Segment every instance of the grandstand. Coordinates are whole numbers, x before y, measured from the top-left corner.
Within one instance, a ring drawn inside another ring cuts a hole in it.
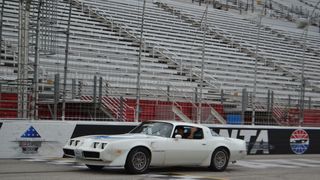
[[[319,20],[320,8],[317,0],[284,0],[254,1],[254,5],[243,1],[221,0],[217,1],[169,0],[147,0],[143,14],[143,0],[32,0],[29,10],[19,10],[19,0],[1,0],[2,9],[0,79],[0,118],[56,119],[77,120],[109,120],[132,121],[138,112],[140,121],[155,119],[170,119],[208,123],[249,123],[269,125],[315,125],[320,123],[320,60],[320,24]],[[22,12],[30,16],[30,23],[25,26],[29,34],[29,38],[21,39]],[[296,24],[306,17],[310,26],[305,30],[297,29]],[[39,57],[37,53],[36,30],[37,19],[40,23]],[[67,71],[66,86],[66,97],[64,101],[63,82],[65,69]],[[42,16],[49,7],[54,10],[54,18],[48,15]],[[71,8],[70,27],[68,28],[69,7]],[[26,56],[21,56],[22,50],[26,48]],[[138,96],[140,112],[136,110]],[[69,58],[65,67],[66,52]],[[61,117],[64,108],[66,117]],[[143,20],[143,33],[140,32]],[[141,85],[137,86],[138,77]],[[209,3],[207,11],[205,3]],[[42,6],[39,11],[39,1]],[[65,109],[62,103],[66,102]]]

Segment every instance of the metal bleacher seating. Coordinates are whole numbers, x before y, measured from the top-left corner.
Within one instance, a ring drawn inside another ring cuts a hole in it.
[[[272,33],[272,29],[261,28],[259,52],[257,53],[263,56],[266,60],[270,60],[286,69],[288,71],[297,75],[298,76],[283,75],[283,72],[279,72],[273,67],[267,66],[269,67],[264,66],[263,63],[259,64],[259,68],[264,67],[265,71],[259,69],[258,72],[262,75],[260,79],[258,74],[258,82],[267,85],[264,87],[270,87],[267,83],[271,84],[278,94],[287,94],[291,92],[294,95],[295,88],[299,86],[299,82],[298,78],[301,71],[301,61],[303,53],[303,49],[298,45],[293,44],[289,42],[284,38]],[[209,9],[208,21],[212,29],[222,29],[225,36],[235,42],[239,42],[243,47],[250,49],[254,49],[256,44],[257,34],[257,25],[252,23],[240,16],[228,12]],[[306,66],[305,77],[319,89],[319,79],[317,75],[319,72],[319,56],[311,52],[307,52],[305,58]],[[200,21],[205,7],[191,5],[167,0],[169,1],[158,1],[163,2],[183,14],[189,15],[193,19]],[[314,93],[312,89],[308,89],[308,96],[318,97],[318,93]],[[313,38],[313,41],[319,43],[319,38]],[[232,73],[236,76],[238,72]],[[229,67],[224,70],[228,71]],[[247,61],[251,61],[249,57]],[[252,57],[251,62],[252,64],[253,59]],[[312,40],[312,37],[308,38]],[[309,43],[314,45],[313,43],[309,42]],[[250,79],[253,79],[252,75]]]
[[[204,75],[204,100],[209,101],[217,100],[220,96],[220,89],[230,94],[241,93],[244,87],[252,93],[254,87],[255,55],[261,57],[257,63],[257,97],[265,97],[268,89],[273,90],[279,99],[286,101],[289,94],[298,100],[300,84],[301,60],[303,56],[301,33],[298,31],[279,28],[274,21],[270,23],[264,22],[261,31],[258,53],[254,54],[257,42],[257,23],[231,12],[209,8],[208,15],[208,31],[205,44]],[[121,94],[127,97],[135,97],[141,23],[142,1],[136,0],[72,0],[72,15],[71,19],[68,70],[68,83],[73,79],[83,80],[88,84],[92,84],[93,76],[102,76],[110,85],[114,93]],[[205,7],[181,1],[167,0],[148,0],[146,4],[141,71],[142,96],[149,98],[167,98],[165,93],[167,86],[172,87],[171,91],[176,94],[177,98],[192,97],[201,82],[200,73],[202,58],[203,31],[200,26]],[[54,74],[63,72],[65,45],[65,30],[67,23],[69,5],[67,0],[59,0],[57,10],[58,23],[57,28],[62,30],[57,33],[57,45],[56,54],[44,55],[40,57],[41,75],[53,80]],[[319,92],[320,88],[320,66],[319,55],[308,51],[305,55],[305,76],[307,80],[306,97],[312,97],[315,102],[320,104]],[[13,49],[18,47],[18,0],[6,1],[3,25],[3,41],[8,42]],[[320,40],[319,35],[312,33],[308,36],[307,43],[308,48],[319,51]],[[14,76],[14,69],[6,68],[1,64],[1,77]],[[297,39],[301,44],[295,44],[285,38]],[[286,6],[290,6],[290,0],[282,1]],[[2,43],[2,46],[8,48],[8,44]],[[32,55],[29,62],[33,61]]]

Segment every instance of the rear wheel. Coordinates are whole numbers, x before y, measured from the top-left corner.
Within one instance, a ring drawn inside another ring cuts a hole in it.
[[[94,165],[90,165],[86,164],[86,166],[90,169],[95,171],[99,171],[99,170],[103,169],[104,166]]]
[[[150,163],[151,157],[150,153],[149,152],[146,148],[139,147],[131,150],[128,155],[127,158],[125,166],[125,168],[128,173],[135,174],[140,174],[145,173],[148,171]]]
[[[224,148],[218,148],[213,152],[211,160],[210,169],[216,171],[224,171],[228,165],[229,159],[229,155],[226,149]]]

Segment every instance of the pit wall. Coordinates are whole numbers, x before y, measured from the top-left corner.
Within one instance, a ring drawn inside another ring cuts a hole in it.
[[[139,123],[128,122],[103,122],[81,121],[68,121],[64,122],[58,121],[38,121],[10,120],[8,121],[0,121],[0,158],[57,158],[63,156],[62,148],[69,139],[75,137],[96,134],[104,134],[108,135],[125,133],[129,131]],[[248,155],[261,154],[320,154],[320,128],[296,127],[257,126],[218,125],[210,125],[207,126],[222,136],[243,139],[247,142],[248,151]]]

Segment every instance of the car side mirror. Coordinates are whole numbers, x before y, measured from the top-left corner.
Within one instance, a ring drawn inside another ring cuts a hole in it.
[[[176,134],[175,137],[176,140],[181,139],[182,139],[182,136],[180,134]]]

